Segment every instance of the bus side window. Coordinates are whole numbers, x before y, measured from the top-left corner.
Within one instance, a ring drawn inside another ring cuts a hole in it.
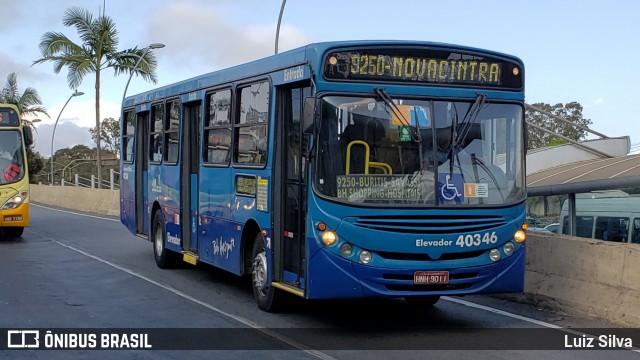
[[[576,232],[575,236],[578,237],[588,238],[592,238],[594,219],[593,217],[585,216],[576,216]],[[570,234],[568,216],[564,216],[563,219],[562,233],[566,235]]]
[[[626,242],[627,240],[629,225],[629,219],[621,217],[598,217],[596,223],[596,227],[594,237],[601,240],[619,242]]]
[[[635,218],[633,224],[633,230],[631,242],[633,243],[640,244],[640,218]]]
[[[267,160],[268,129],[270,90],[270,84],[267,80],[240,89],[240,104],[234,129],[235,133],[234,140],[235,142],[234,163],[240,164],[259,165],[265,165]]]
[[[173,101],[166,104],[168,108],[166,122],[164,129],[164,159],[165,163],[176,164],[178,160],[180,140],[179,134],[180,124],[180,111],[181,109],[179,101]]]
[[[160,103],[152,106],[152,121],[150,124],[150,132],[149,136],[150,140],[149,145],[150,150],[149,153],[149,160],[152,162],[159,163],[162,161],[163,147],[164,116],[164,115],[164,104]]]

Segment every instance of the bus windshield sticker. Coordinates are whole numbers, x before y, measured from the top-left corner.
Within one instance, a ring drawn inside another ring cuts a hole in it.
[[[235,183],[236,193],[242,195],[256,196],[256,177],[254,176],[237,175]]]
[[[351,201],[374,200],[417,200],[421,198],[421,187],[420,179],[406,175],[346,175],[342,176],[337,176],[337,197],[343,199],[347,199]]]
[[[257,210],[265,212],[269,211],[268,210],[268,179],[258,178],[257,183]]]
[[[439,178],[438,187],[439,191],[438,194],[440,202],[447,202],[454,201],[457,203],[461,203],[464,199],[464,179],[462,174],[452,173],[454,174],[443,173],[439,173]]]
[[[488,190],[488,183],[464,183],[464,196],[472,198],[479,197],[485,198],[489,197]]]

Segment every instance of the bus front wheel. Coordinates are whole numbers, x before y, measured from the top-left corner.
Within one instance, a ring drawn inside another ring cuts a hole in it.
[[[163,216],[160,210],[156,211],[153,219],[152,234],[153,238],[152,239],[155,260],[158,267],[164,269],[171,268],[175,266],[177,262],[177,254],[166,249],[166,234]]]
[[[285,300],[284,295],[281,291],[271,286],[271,281],[268,275],[268,263],[264,246],[264,239],[261,233],[257,235],[253,245],[252,258],[252,286],[255,300],[259,308],[268,312],[276,312],[282,309]]]
[[[22,236],[24,229],[23,227],[5,227],[3,229],[5,236],[6,236],[10,238],[19,238]]]

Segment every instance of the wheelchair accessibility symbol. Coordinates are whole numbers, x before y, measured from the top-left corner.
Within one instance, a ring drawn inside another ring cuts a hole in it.
[[[464,180],[461,174],[439,174],[439,196],[441,202],[446,202],[450,201],[461,202],[464,198]]]

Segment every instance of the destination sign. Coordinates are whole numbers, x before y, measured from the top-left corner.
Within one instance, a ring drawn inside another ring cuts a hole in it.
[[[522,71],[517,63],[493,57],[470,54],[460,52],[429,49],[367,49],[365,50],[339,51],[331,53],[325,58],[324,77],[330,80],[372,81],[397,82],[409,82],[413,83],[470,86],[483,86],[515,89],[521,89],[523,84]]]
[[[16,126],[20,125],[20,122],[17,114],[14,109],[8,108],[0,108],[0,126]]]
[[[422,198],[420,183],[420,179],[412,178],[406,175],[345,175],[336,177],[337,187],[337,197],[351,201],[380,200],[416,200]]]

